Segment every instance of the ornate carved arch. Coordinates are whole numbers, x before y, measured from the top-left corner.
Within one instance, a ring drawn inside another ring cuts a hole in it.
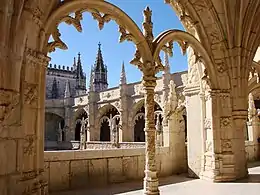
[[[183,54],[185,54],[187,50],[188,47],[190,46],[195,49],[194,51],[195,53],[196,58],[197,57],[196,61],[200,60],[204,61],[204,65],[205,65],[210,82],[211,88],[216,89],[220,88],[218,81],[216,71],[214,65],[214,64],[208,53],[202,45],[195,37],[188,33],[180,30],[169,30],[162,33],[156,38],[154,42],[155,48],[153,55],[155,61],[160,64],[161,62],[159,55],[161,50],[165,48],[165,46],[167,43],[170,45],[175,41],[179,44],[182,50]],[[197,51],[196,53],[195,50]]]
[[[64,22],[68,24],[72,24],[80,33],[82,30],[80,22],[82,19],[82,12],[90,12],[95,20],[97,20],[99,24],[99,28],[102,29],[105,23],[109,22],[110,20],[114,20],[119,26],[119,31],[121,34],[120,38],[120,42],[123,42],[124,40],[133,41],[135,44],[138,50],[142,55],[142,61],[148,61],[152,59],[152,55],[150,51],[148,43],[146,41],[144,36],[138,27],[132,19],[124,12],[121,9],[114,5],[104,1],[90,0],[75,0],[73,1],[63,2],[57,9],[53,10],[44,26],[45,33],[42,33],[40,37],[40,50],[46,53],[50,51],[54,51],[56,46],[62,49],[68,49],[65,43],[61,41],[59,31],[57,27],[59,23]],[[54,42],[48,44],[48,41],[51,34],[54,38]],[[70,13],[75,13],[75,17],[71,17]]]

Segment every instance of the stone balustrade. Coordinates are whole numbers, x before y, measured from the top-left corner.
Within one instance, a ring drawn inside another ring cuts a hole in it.
[[[52,191],[57,191],[74,189],[98,187],[114,183],[123,182],[131,180],[141,179],[144,177],[145,155],[145,148],[138,148],[134,149],[113,149],[99,150],[53,151],[44,152],[45,168],[45,177],[49,183],[49,189]],[[177,172],[173,170],[174,164],[175,163],[172,159],[173,155],[169,147],[164,147],[160,148],[157,148],[157,155],[156,153],[158,175],[162,177],[171,175]],[[180,159],[185,166],[187,164],[186,159]],[[186,172],[186,168],[178,172],[179,173]]]

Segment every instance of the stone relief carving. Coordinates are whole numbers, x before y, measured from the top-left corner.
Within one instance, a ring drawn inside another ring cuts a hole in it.
[[[222,150],[225,152],[233,150],[232,149],[232,144],[230,139],[225,139],[220,141],[222,141]]]
[[[231,126],[231,117],[221,117],[220,120],[220,125],[222,129],[223,127],[226,128]]]
[[[38,84],[32,84],[25,81],[24,82],[24,89],[25,103],[30,104],[35,104],[37,102],[38,98]]]
[[[139,84],[134,86],[134,90],[136,95],[143,95],[144,93],[144,89],[142,84]]]
[[[24,140],[23,152],[24,154],[29,156],[34,155],[35,151],[35,145],[34,147],[35,143],[34,145],[35,140],[35,136],[33,135],[27,135]]]
[[[206,140],[206,149],[205,147],[206,151],[207,152],[211,152],[213,149],[213,145],[211,140]]]
[[[174,113],[178,105],[177,95],[176,92],[175,88],[176,86],[173,80],[171,80],[169,86],[170,89],[169,94],[168,101],[166,102],[164,102],[164,106],[162,107],[164,107],[163,111],[164,111],[163,113],[164,123],[168,120],[170,116]]]
[[[6,120],[10,115],[15,108],[16,107],[18,106],[20,99],[20,94],[16,92],[4,90],[1,90],[0,93],[0,126],[3,125]]]
[[[212,126],[211,122],[211,119],[207,118],[205,118],[204,123],[204,128],[207,129],[211,129],[211,124]]]

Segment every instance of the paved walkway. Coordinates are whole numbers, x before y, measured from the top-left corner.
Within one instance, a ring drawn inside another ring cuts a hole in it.
[[[256,162],[258,163],[250,164],[249,173],[250,175],[248,179],[242,180],[232,183],[229,182],[225,183],[213,183],[197,179],[191,179],[186,177],[186,175],[174,176],[169,177],[160,179],[160,189],[161,195],[197,195],[201,194],[220,195],[260,195],[260,162]],[[118,184],[112,185],[106,188],[101,189],[87,190],[75,191],[52,194],[53,195],[142,195],[142,182],[130,182],[128,183]]]

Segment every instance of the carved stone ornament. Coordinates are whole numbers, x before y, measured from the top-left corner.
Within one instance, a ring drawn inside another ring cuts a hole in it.
[[[232,149],[232,144],[230,139],[223,139],[225,140],[221,140],[222,144],[222,150],[225,151],[231,151]]]
[[[128,32],[127,31],[122,25],[119,25],[119,30],[120,34],[119,41],[120,43],[126,40],[127,41],[131,41],[135,43],[136,43],[136,41],[132,34],[131,34]]]
[[[226,128],[230,126],[231,124],[231,117],[221,117],[220,120],[220,124],[221,128]]]
[[[20,98],[20,94],[16,92],[4,90],[0,90],[0,126],[4,124],[4,123],[8,118],[12,112],[19,103]]]
[[[206,140],[206,152],[211,152],[213,149],[212,141],[208,140]]]
[[[204,128],[207,129],[211,129],[211,119],[207,118],[204,120]]]
[[[34,135],[27,135],[25,138],[24,142],[23,151],[24,154],[30,156],[34,154],[35,152],[35,147],[34,145],[35,139]]]
[[[26,82],[24,82],[24,89],[25,103],[28,104],[35,104],[38,99],[38,86],[37,84],[33,84]]]

